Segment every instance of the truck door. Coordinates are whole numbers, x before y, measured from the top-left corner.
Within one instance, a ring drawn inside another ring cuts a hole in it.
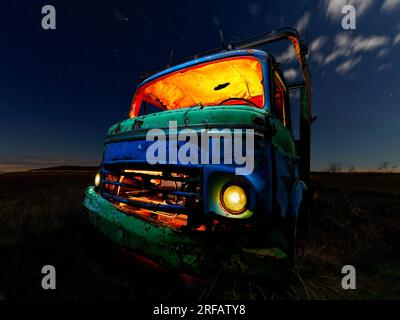
[[[273,111],[275,118],[273,121],[276,131],[276,133],[272,141],[274,147],[275,173],[275,201],[277,213],[282,217],[286,216],[288,212],[291,191],[294,183],[297,179],[298,174],[297,171],[297,159],[295,149],[295,144],[291,130],[291,121],[289,101],[288,91],[283,78],[278,71],[274,71],[273,90]]]

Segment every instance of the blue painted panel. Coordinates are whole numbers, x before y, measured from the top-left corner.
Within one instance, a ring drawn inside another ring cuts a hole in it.
[[[203,196],[205,211],[208,212],[215,209],[211,202],[215,200],[210,198],[208,190],[213,183],[223,175],[230,177],[229,179],[237,181],[243,181],[249,188],[249,193],[252,210],[257,211],[257,216],[261,215],[267,217],[272,216],[272,178],[271,155],[271,145],[257,139],[255,146],[254,160],[254,170],[252,174],[243,176],[239,176],[234,173],[237,166],[233,160],[233,164],[194,164],[190,165],[179,163],[173,165],[179,167],[198,167],[202,168],[203,176]],[[110,143],[105,146],[104,159],[103,164],[122,163],[126,164],[135,163],[146,164],[146,150],[154,142],[150,141],[141,140],[139,141],[130,141]],[[221,139],[221,151],[220,158],[222,162],[224,158],[223,155],[224,139]],[[178,151],[181,146],[187,142],[178,142]],[[168,154],[168,147],[167,149],[167,159],[166,164],[170,165]],[[210,161],[213,154],[209,154]]]

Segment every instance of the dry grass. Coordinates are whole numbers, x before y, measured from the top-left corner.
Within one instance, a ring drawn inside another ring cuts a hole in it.
[[[400,186],[400,175],[377,175],[315,174],[312,181],[318,190],[317,196],[314,200],[311,221],[312,225],[309,237],[301,242],[301,252],[296,270],[287,274],[272,276],[267,282],[259,283],[246,280],[227,279],[220,274],[206,286],[188,286],[170,276],[156,275],[124,264],[114,250],[89,228],[82,213],[82,200],[84,187],[92,181],[93,173],[45,173],[0,175],[0,299],[154,299],[264,299],[379,299],[400,298],[400,198],[395,186]],[[54,264],[57,270],[57,290],[49,292],[40,289],[41,267],[46,264]],[[355,265],[357,272],[357,291],[347,291],[340,287],[342,266],[348,264]]]

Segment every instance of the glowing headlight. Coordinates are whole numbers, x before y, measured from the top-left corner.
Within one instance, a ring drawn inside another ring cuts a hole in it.
[[[246,193],[243,188],[237,185],[230,185],[223,188],[221,192],[221,196],[220,197],[223,208],[227,211],[232,214],[239,214],[243,213],[246,209],[247,202],[247,198]]]
[[[95,176],[94,183],[96,187],[99,187],[100,185],[101,177],[100,172],[97,172]]]

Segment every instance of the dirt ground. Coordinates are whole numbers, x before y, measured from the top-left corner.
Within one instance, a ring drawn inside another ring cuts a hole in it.
[[[55,172],[38,172],[0,175],[0,299],[206,299],[400,299],[400,174],[316,173],[312,174],[312,185],[319,191],[315,194],[312,206],[310,235],[300,244],[303,248],[297,269],[283,276],[274,277],[267,283],[262,283],[219,277],[206,284],[188,284],[177,277],[148,271],[121,258],[122,254],[91,229],[82,213],[82,200],[85,187],[93,181],[94,172],[59,171]],[[41,286],[41,267],[47,264],[55,265],[57,273],[57,290],[43,290]],[[343,290],[341,286],[341,267],[349,264],[355,266],[357,273],[357,290]]]

